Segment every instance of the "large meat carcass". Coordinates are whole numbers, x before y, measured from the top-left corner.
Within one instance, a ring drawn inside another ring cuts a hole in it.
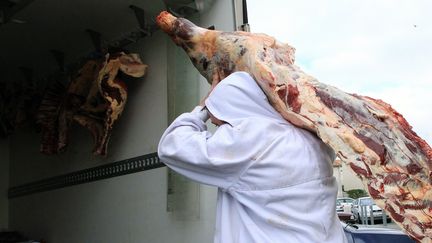
[[[157,23],[172,39],[175,43],[184,49],[197,69],[213,86],[234,71],[246,71],[253,77],[266,94],[273,107],[287,120],[299,127],[312,131],[326,143],[334,149],[340,159],[350,167],[360,178],[377,205],[385,209],[394,221],[399,225],[414,239],[421,242],[432,242],[432,199],[431,182],[432,148],[413,131],[405,119],[388,104],[383,101],[364,96],[346,93],[334,87],[321,83],[294,64],[294,48],[267,35],[244,32],[224,32],[200,28],[184,18],[177,18],[166,12],[162,12],[157,18]]]

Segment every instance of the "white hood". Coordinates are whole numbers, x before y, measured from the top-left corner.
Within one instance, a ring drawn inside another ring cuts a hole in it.
[[[215,117],[232,125],[233,125],[238,121],[253,117],[268,118],[283,123],[288,123],[270,104],[265,94],[250,75],[245,72],[236,72],[223,79],[214,89],[205,102],[207,108]]]

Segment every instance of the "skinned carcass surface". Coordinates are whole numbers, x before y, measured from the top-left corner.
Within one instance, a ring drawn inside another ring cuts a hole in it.
[[[246,71],[253,77],[266,94],[271,104],[285,119],[299,127],[307,129],[315,133],[327,144],[333,148],[341,160],[348,165],[360,178],[377,205],[385,209],[394,221],[399,225],[414,239],[421,242],[432,242],[432,199],[431,182],[432,148],[414,132],[403,116],[383,101],[360,95],[346,93],[336,88],[319,82],[311,76],[304,73],[294,63],[294,55],[295,49],[287,44],[281,43],[268,35],[243,32],[222,32],[200,28],[184,18],[177,18],[166,12],[162,12],[157,18],[158,25],[171,37],[174,42],[186,51],[194,65],[213,87],[232,72],[239,71]]]

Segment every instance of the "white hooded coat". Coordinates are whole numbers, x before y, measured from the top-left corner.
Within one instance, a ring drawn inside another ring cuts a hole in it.
[[[208,118],[207,112],[201,107],[197,107],[190,113],[182,114],[170,125],[161,138],[158,150],[160,160],[177,172],[195,181],[218,187],[217,214],[214,242],[221,243],[265,243],[269,242],[292,243],[325,242],[344,243],[346,239],[341,225],[336,215],[335,206],[337,185],[332,173],[332,163],[335,153],[310,132],[296,127],[284,120],[269,103],[265,95],[250,75],[244,72],[236,72],[227,77],[218,84],[205,102],[207,109],[217,118],[226,122],[217,129],[213,135],[208,132],[205,122]]]

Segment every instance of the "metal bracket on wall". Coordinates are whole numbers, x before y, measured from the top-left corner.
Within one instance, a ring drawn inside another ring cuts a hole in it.
[[[104,53],[112,48],[116,49],[120,48],[121,49],[129,44],[137,42],[141,39],[152,35],[158,28],[154,22],[150,23],[149,19],[146,16],[145,10],[141,8],[134,5],[130,5],[129,8],[133,10],[139,26],[133,30],[122,34],[118,37],[109,41],[102,41],[102,34],[94,30],[90,29],[86,29],[86,32],[89,34],[96,51]]]
[[[74,172],[29,183],[14,187],[9,188],[8,193],[8,199],[15,198],[41,192],[77,185],[120,176],[144,171],[158,168],[166,166],[159,159],[156,152],[150,154],[144,155],[108,164]]]
[[[115,39],[108,43],[109,47],[120,48],[129,44],[134,43],[141,39],[152,35],[158,28],[155,22],[147,15],[143,9],[134,5],[130,5],[129,8],[134,11],[135,16],[139,26],[134,30],[123,34],[119,37]]]
[[[0,1],[0,26],[9,22],[20,23],[25,23],[25,21],[17,19],[14,19],[13,16],[18,12],[26,7],[34,1],[35,0],[18,0],[20,1],[12,0],[2,0],[4,1]]]
[[[154,22],[152,25],[149,24],[147,18],[146,20],[146,15],[144,10],[141,8],[134,5],[130,5],[129,8],[133,10],[141,31],[144,36],[148,36],[151,35],[154,30],[155,29],[151,29],[156,26]]]

